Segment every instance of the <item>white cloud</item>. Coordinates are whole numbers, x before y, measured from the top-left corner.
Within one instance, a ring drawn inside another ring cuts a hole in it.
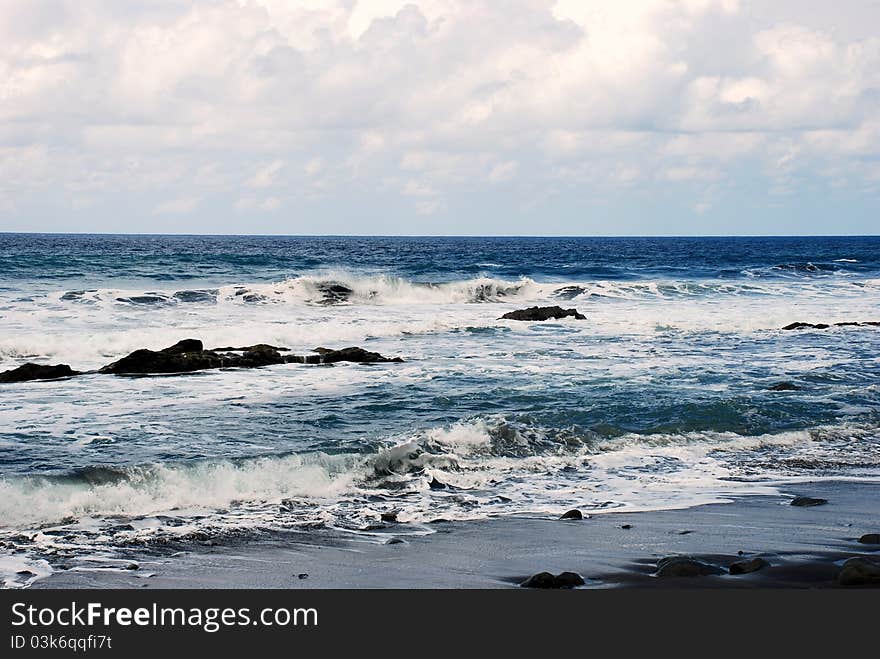
[[[615,4],[574,0],[457,1],[453,0],[196,0],[191,3],[50,3],[39,0],[9,5],[0,15],[0,138],[0,229],[6,214],[42,198],[111,213],[124,195],[136,195],[157,213],[189,214],[203,207],[269,211],[295,199],[345,200],[355,193],[378,203],[387,185],[418,213],[440,215],[484,185],[490,195],[529,194],[523,205],[548,195],[572,205],[624,195],[620,188],[664,180],[667,195],[682,186],[734,185],[745,176],[754,192],[848,182],[862,190],[874,190],[880,141],[880,9],[861,3],[841,6],[832,32],[826,3],[759,0],[634,0]]]

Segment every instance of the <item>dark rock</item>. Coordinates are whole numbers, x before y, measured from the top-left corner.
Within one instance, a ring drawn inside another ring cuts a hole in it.
[[[880,584],[880,563],[863,557],[855,557],[849,559],[844,563],[838,576],[838,581],[840,585],[848,586],[855,585],[876,585]]]
[[[564,513],[560,518],[562,520],[583,520],[583,515],[581,511],[577,509],[573,509]]]
[[[584,580],[579,574],[572,572],[563,572],[557,575],[554,575],[548,572],[542,572],[531,576],[520,584],[521,587],[529,588],[548,589],[558,589],[571,588],[585,584]]]
[[[20,570],[16,572],[16,575],[21,576],[34,576],[35,574],[34,572],[24,569],[26,570]]]
[[[257,344],[252,346],[232,347],[220,347],[211,349],[212,352],[245,352],[262,348],[269,348],[281,352],[289,352],[290,348],[285,347],[273,346],[265,344]]]
[[[574,285],[569,285],[557,289],[553,291],[553,296],[561,299],[570,300],[586,292],[586,289],[580,286]]]
[[[251,368],[285,363],[285,358],[272,346],[262,344],[250,347],[235,364],[235,366]]]
[[[572,317],[578,320],[586,320],[585,316],[581,314],[575,309],[564,309],[558,306],[542,307],[535,306],[525,309],[512,311],[502,315],[501,319],[524,321],[545,321],[551,319],[559,319],[567,317]]]
[[[381,513],[380,517],[381,521],[386,522],[393,523],[398,521],[397,516],[398,515],[397,511],[389,511]]]
[[[754,572],[770,566],[770,563],[764,559],[759,557],[756,557],[747,561],[739,561],[731,564],[729,567],[730,574],[735,575],[745,574]]]
[[[818,323],[794,322],[780,329],[785,330],[816,329],[827,329],[833,325],[831,325],[824,323]],[[880,321],[874,321],[854,322],[850,321],[848,322],[842,322],[834,323],[834,327],[876,327],[880,326]]]
[[[369,363],[399,363],[404,361],[400,357],[389,358],[375,352],[368,351],[359,347],[349,347],[337,350],[319,347],[314,349],[317,355],[297,356],[287,356],[286,361],[293,363],[320,364],[328,364],[340,362]]]
[[[0,373],[0,383],[12,383],[39,380],[44,380],[55,379],[79,375],[79,372],[72,370],[67,364],[49,365],[42,365],[31,363],[27,363],[19,367]]]
[[[693,558],[682,556],[675,556],[661,559],[657,564],[658,568],[655,574],[658,577],[671,577],[675,578],[705,576],[724,574],[724,570],[718,566],[707,563]]]
[[[440,481],[433,477],[432,477],[430,483],[429,481],[429,486],[431,490],[446,489],[448,485]]]
[[[307,579],[309,577],[308,573],[300,573],[297,575],[298,579],[303,580]]]
[[[317,290],[322,294],[321,304],[336,304],[342,302],[347,301],[354,292],[354,290],[343,284],[336,282],[321,282],[316,285]]]
[[[621,529],[628,530],[632,528],[632,525],[630,524],[624,524],[620,526]]]
[[[99,372],[121,375],[134,374],[182,373],[234,365],[235,358],[219,355],[211,351],[200,350],[201,342],[194,340],[186,340],[160,351],[154,351],[146,349],[137,350],[115,362],[101,368]],[[187,350],[198,345],[199,349]]]
[[[125,567],[126,570],[135,571],[140,569],[139,565],[135,563],[131,563]]]
[[[796,391],[801,389],[800,387],[790,382],[780,382],[768,388],[768,390],[773,391]]]
[[[862,544],[880,544],[880,533],[873,533],[862,535],[857,541]]]
[[[202,341],[195,339],[184,339],[169,347],[162,349],[160,352],[172,354],[181,354],[193,352],[200,352],[204,350]]]
[[[781,328],[783,330],[789,330],[812,329],[827,329],[830,325],[821,323],[819,324],[814,324],[802,322],[795,322]]]
[[[829,502],[826,499],[809,497],[807,496],[796,496],[790,503],[791,506],[802,507],[809,507],[823,505]]]

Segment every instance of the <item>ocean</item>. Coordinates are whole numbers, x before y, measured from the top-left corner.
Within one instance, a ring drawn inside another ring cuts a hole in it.
[[[361,346],[404,363],[311,365],[293,364],[153,377],[124,377],[92,373],[69,379],[0,385],[0,584],[23,587],[59,569],[105,569],[133,550],[259,536],[291,528],[358,535],[366,541],[386,541],[388,532],[377,533],[382,513],[397,513],[396,534],[430,534],[433,519],[477,519],[514,514],[557,515],[574,506],[586,513],[684,508],[742,495],[771,493],[785,483],[826,479],[878,480],[880,468],[880,326],[846,326],[782,331],[787,324],[880,321],[880,237],[704,238],[494,238],[146,236],[0,234],[0,372],[31,362],[94,370],[139,348],[159,349],[186,338],[201,339],[207,347],[267,343],[305,354],[317,347]],[[533,305],[558,305],[578,309],[587,320],[521,322],[499,319],[503,313]],[[783,381],[794,390],[770,390]]]

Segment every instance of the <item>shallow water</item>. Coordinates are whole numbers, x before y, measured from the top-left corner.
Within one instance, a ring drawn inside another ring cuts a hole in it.
[[[0,235],[0,372],[30,360],[92,370],[140,347],[157,349],[192,336],[210,347],[262,343],[287,346],[300,355],[314,348],[356,345],[407,360],[402,364],[312,366],[294,365],[149,378],[88,375],[64,381],[0,385],[0,534],[10,575],[31,563],[33,576],[7,577],[8,585],[21,585],[74,558],[112,557],[127,547],[171,537],[201,539],[275,528],[321,525],[361,532],[392,508],[413,533],[435,518],[474,518],[525,511],[648,509],[690,506],[738,493],[767,492],[782,480],[802,478],[875,478],[880,476],[880,328],[779,331],[788,322],[880,321],[880,238],[643,239],[466,239]],[[530,324],[498,319],[504,312],[536,303],[578,308],[588,319]],[[767,391],[780,380],[798,384],[798,392]]]

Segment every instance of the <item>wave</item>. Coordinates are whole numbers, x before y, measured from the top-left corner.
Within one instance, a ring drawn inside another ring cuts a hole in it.
[[[489,514],[553,510],[576,501],[588,509],[596,485],[622,507],[638,509],[691,505],[706,494],[738,487],[723,481],[752,472],[749,463],[774,451],[794,469],[798,460],[819,464],[822,460],[839,467],[842,442],[851,467],[879,467],[877,428],[849,425],[749,436],[728,432],[699,431],[682,433],[627,434],[611,437],[583,428],[552,429],[497,417],[483,417],[419,431],[406,437],[390,437],[375,453],[314,453],[129,466],[96,466],[55,475],[32,475],[0,479],[0,524],[8,530],[37,529],[56,524],[79,524],[82,519],[109,519],[117,526],[121,521],[159,515],[202,519],[251,526],[328,522],[343,526],[367,525],[388,504],[402,511],[401,519],[421,523],[437,517],[479,517]],[[465,497],[425,501],[426,492],[454,492]],[[852,449],[855,439],[864,442],[860,450]],[[664,489],[674,481],[677,491]],[[377,505],[365,505],[365,496]]]

